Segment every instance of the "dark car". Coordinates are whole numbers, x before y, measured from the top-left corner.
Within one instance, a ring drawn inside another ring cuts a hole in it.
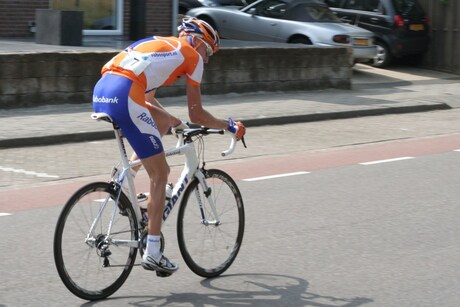
[[[377,67],[386,67],[396,58],[400,58],[404,57],[414,63],[420,62],[429,47],[430,38],[429,35],[429,19],[425,12],[417,0],[324,0],[333,11],[341,20],[368,30],[374,32],[375,36],[375,43],[378,49],[377,56],[371,64]]]

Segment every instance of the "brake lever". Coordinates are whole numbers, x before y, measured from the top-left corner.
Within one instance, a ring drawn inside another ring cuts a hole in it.
[[[247,148],[244,137],[244,135],[241,139],[242,142],[244,147]]]

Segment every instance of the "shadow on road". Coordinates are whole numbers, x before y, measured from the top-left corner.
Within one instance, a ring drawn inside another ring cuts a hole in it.
[[[252,274],[239,274],[222,276],[217,278],[201,280],[201,285],[205,288],[210,289],[210,293],[192,293],[188,292],[176,293],[172,293],[168,296],[137,296],[110,298],[103,302],[112,301],[115,305],[118,300],[129,300],[129,305],[136,306],[182,306],[189,305],[197,307],[204,306],[310,306],[333,307],[357,307],[374,301],[372,299],[361,297],[346,298],[331,296],[326,296],[308,292],[309,283],[304,279],[292,276],[273,274],[263,274],[256,273]],[[99,302],[88,302],[81,306],[96,306]]]

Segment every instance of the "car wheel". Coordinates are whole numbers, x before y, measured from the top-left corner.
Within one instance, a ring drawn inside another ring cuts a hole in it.
[[[371,65],[375,67],[382,68],[386,67],[390,64],[391,60],[391,55],[388,47],[383,42],[377,41],[376,40],[375,44],[377,48],[377,53],[374,59],[371,63]]]
[[[294,37],[289,40],[289,43],[298,44],[303,44],[312,45],[312,43],[309,38],[302,36],[296,36],[298,37]]]

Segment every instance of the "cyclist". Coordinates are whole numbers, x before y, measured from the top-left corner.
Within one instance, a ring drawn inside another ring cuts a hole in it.
[[[135,152],[133,159],[139,157],[150,179],[150,195],[146,205],[149,221],[147,247],[141,263],[144,269],[157,271],[168,275],[178,270],[178,265],[168,260],[160,251],[160,235],[165,198],[165,190],[170,170],[166,160],[161,138],[168,130],[183,129],[187,126],[178,118],[167,112],[155,98],[155,92],[158,87],[172,85],[180,76],[186,76],[187,80],[186,88],[188,111],[191,122],[212,128],[226,129],[235,134],[238,140],[244,136],[246,127],[240,122],[236,122],[231,119],[218,119],[202,107],[200,85],[202,79],[203,67],[210,57],[219,50],[220,40],[218,33],[207,23],[195,18],[184,18],[178,29],[179,37],[169,37],[153,36],[135,42],[111,59],[101,70],[102,77],[95,86],[93,94],[93,107],[95,111],[108,113],[120,128]]]

